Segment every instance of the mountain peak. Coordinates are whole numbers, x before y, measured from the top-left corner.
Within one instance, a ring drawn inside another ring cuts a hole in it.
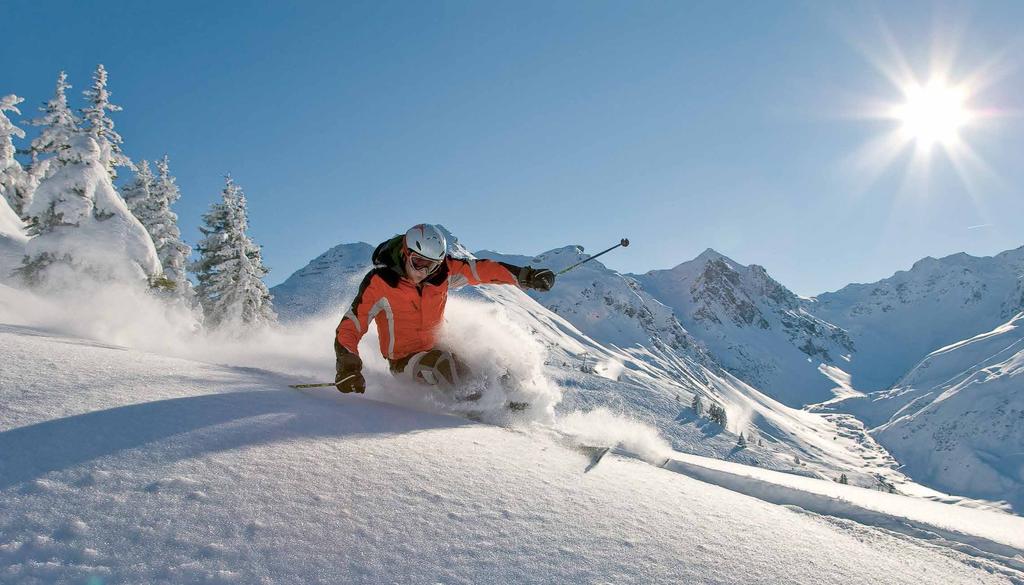
[[[730,260],[730,259],[713,249],[709,247],[694,259],[696,261],[704,261],[702,262],[717,260],[721,259]]]

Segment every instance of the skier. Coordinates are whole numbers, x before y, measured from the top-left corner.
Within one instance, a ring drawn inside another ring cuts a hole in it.
[[[358,344],[372,320],[376,321],[381,353],[388,361],[393,375],[406,373],[419,382],[433,386],[450,387],[459,385],[459,376],[467,372],[449,350],[435,347],[436,335],[442,321],[449,288],[458,288],[465,285],[504,284],[545,291],[553,287],[555,276],[552,271],[488,260],[465,260],[448,257],[446,238],[437,227],[429,224],[420,224],[378,245],[372,256],[373,268],[363,279],[352,305],[338,324],[334,345],[336,356],[336,388],[343,393],[364,393],[365,381],[361,373],[362,361],[358,354]]]

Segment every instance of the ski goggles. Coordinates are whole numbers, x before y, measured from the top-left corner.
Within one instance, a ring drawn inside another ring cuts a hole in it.
[[[424,271],[428,273],[432,272],[441,264],[442,260],[432,260],[409,250],[410,262],[413,268],[418,271]]]

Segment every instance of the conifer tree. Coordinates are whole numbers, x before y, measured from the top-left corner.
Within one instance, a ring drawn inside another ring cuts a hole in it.
[[[68,147],[70,139],[79,132],[80,122],[68,106],[66,90],[72,87],[67,82],[67,74],[61,70],[57,79],[54,97],[38,109],[44,114],[30,123],[42,128],[39,135],[32,140],[29,151],[32,158],[30,172],[41,180],[52,173],[49,169],[52,161],[60,151]]]
[[[260,249],[246,234],[248,227],[245,195],[228,175],[221,201],[211,205],[210,211],[203,216],[204,225],[199,228],[204,237],[196,246],[201,257],[191,266],[198,280],[196,293],[204,310],[205,320],[210,327],[233,329],[277,323],[277,318],[271,305],[271,295],[261,279],[269,272],[262,262]]]
[[[700,394],[695,393],[692,403],[692,408],[695,412],[697,417],[703,416],[704,412],[704,407],[702,399]]]
[[[50,278],[61,284],[85,275],[104,280],[145,281],[159,275],[160,267],[153,244],[144,227],[129,211],[125,203],[117,193],[101,161],[101,151],[96,142],[88,135],[79,135],[72,138],[68,147],[59,152],[54,173],[40,184],[27,211],[30,235],[34,236],[26,245],[26,258],[19,272],[30,285],[44,284]]]
[[[742,432],[741,432],[738,439],[737,446],[743,448],[747,447],[747,441]]]
[[[155,179],[147,160],[143,160],[137,165],[134,179],[122,188],[122,196],[131,212],[151,233],[149,225],[152,214],[149,209],[153,204],[152,189],[155,183]]]
[[[121,107],[110,102],[110,93],[107,89],[107,72],[101,63],[95,72],[93,85],[84,93],[90,105],[81,110],[84,121],[83,131],[95,140],[100,149],[100,160],[107,170],[112,179],[117,179],[117,167],[132,167],[132,161],[122,152],[121,145],[124,139],[115,131],[113,122],[106,113],[121,111]]]
[[[20,115],[17,105],[25,100],[15,95],[11,94],[0,97],[0,194],[6,202],[20,218],[24,218],[25,211],[36,185],[30,176],[22,167],[15,157],[16,150],[13,141],[13,137],[25,138],[24,131],[14,125],[7,117],[6,112],[13,112]]]
[[[170,174],[169,159],[166,155],[156,163],[158,175],[154,177],[149,170],[147,161],[143,161],[137,179],[138,189],[147,194],[146,204],[141,206],[137,215],[153,239],[164,273],[163,285],[168,288],[172,295],[185,301],[189,306],[195,302],[195,292],[186,274],[188,258],[192,251],[190,247],[182,241],[177,216],[170,208],[181,196],[174,177]],[[144,190],[141,184],[147,182],[147,186]]]
[[[716,403],[714,403],[709,407],[708,412],[710,419],[723,427],[727,427],[727,415],[724,408]]]

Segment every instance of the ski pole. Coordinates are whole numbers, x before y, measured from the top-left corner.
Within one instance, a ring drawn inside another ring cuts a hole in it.
[[[627,238],[623,238],[619,243],[599,253],[566,268],[555,274],[559,275],[563,274],[579,266],[613,250],[618,247],[629,247],[629,241]]]
[[[289,387],[297,389],[311,388],[326,387],[333,387],[345,382],[345,381],[356,376],[356,374],[352,374],[340,380],[335,382],[325,383],[315,383],[301,384],[289,385]]]

